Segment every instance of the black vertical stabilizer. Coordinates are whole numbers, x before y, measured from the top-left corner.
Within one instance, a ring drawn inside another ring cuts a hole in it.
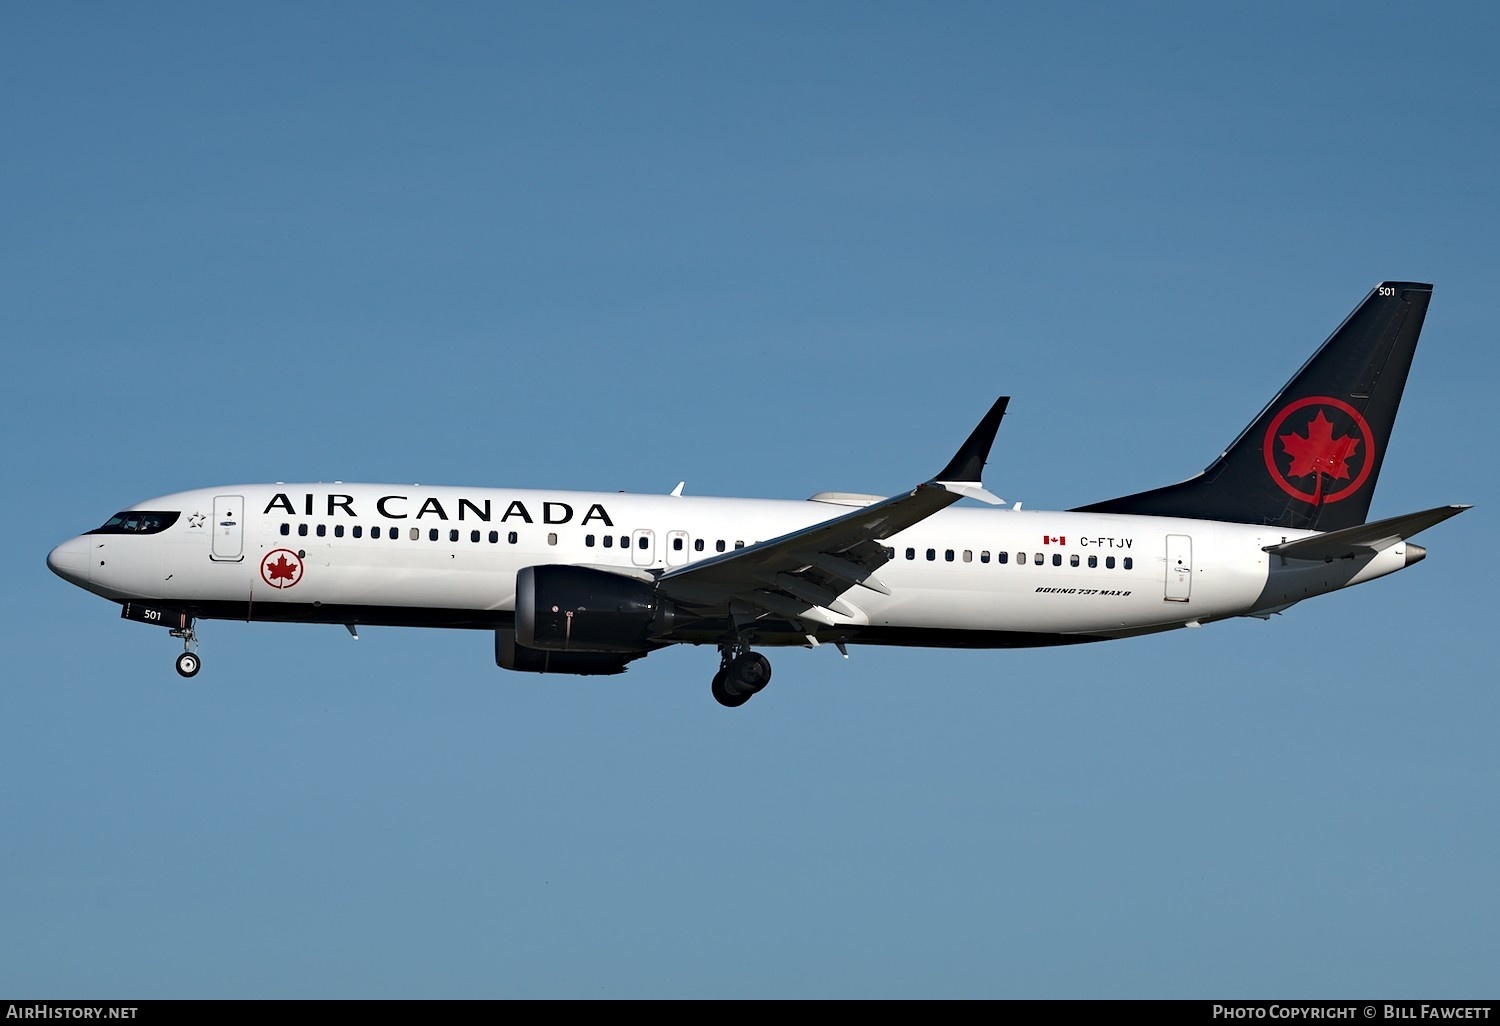
[[[1077,511],[1172,516],[1330,531],[1364,524],[1432,291],[1430,283],[1384,282],[1377,286],[1217,460],[1199,475],[1181,483],[1081,507]]]

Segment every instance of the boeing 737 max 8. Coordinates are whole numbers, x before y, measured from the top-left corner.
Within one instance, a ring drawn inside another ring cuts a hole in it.
[[[127,619],[168,627],[184,644],[176,669],[187,678],[200,670],[195,623],[207,619],[343,624],[465,628],[494,631],[497,665],[515,671],[612,675],[661,647],[682,643],[716,645],[720,657],[711,692],[723,706],[740,706],[768,683],[772,667],[761,650],[775,646],[876,645],[981,648],[1045,646],[1126,638],[1240,616],[1266,617],[1303,600],[1400,571],[1425,557],[1409,538],[1469,507],[1452,505],[1365,523],[1432,289],[1428,284],[1388,281],[1377,286],[1231,444],[1201,474],[1176,484],[1064,511],[1010,508],[983,487],[980,476],[1009,400],[999,398],[941,472],[894,497],[825,492],[799,501],[594,492],[368,484],[241,484],[193,490],[143,501],[51,551],[47,565],[62,578],[120,605]],[[953,505],[965,497],[1000,508]]]

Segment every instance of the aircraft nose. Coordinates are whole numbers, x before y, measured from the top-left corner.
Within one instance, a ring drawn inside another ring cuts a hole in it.
[[[56,574],[71,583],[78,584],[86,584],[88,577],[88,541],[80,536],[60,544],[51,551],[47,558],[47,565]]]

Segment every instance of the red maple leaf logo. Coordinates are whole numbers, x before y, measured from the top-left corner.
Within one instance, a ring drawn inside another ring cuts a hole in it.
[[[1262,447],[1265,466],[1275,484],[1293,499],[1318,505],[1340,501],[1360,491],[1368,481],[1374,465],[1377,444],[1368,424],[1356,408],[1343,400],[1329,396],[1309,396],[1291,402],[1273,417],[1264,437]],[[1301,433],[1279,433],[1294,413],[1306,418],[1309,407],[1314,412],[1311,420],[1305,421]],[[1311,492],[1304,491],[1291,479],[1313,477]],[[1334,437],[1336,431],[1349,431],[1353,434]],[[1334,490],[1324,496],[1325,484]],[[1290,468],[1284,467],[1290,457]]]
[[[288,561],[285,555],[281,555],[276,562],[266,564],[265,571],[268,582],[280,580],[292,581],[300,567],[296,564]]]
[[[1292,457],[1292,463],[1287,472],[1289,476],[1302,477],[1316,473],[1337,480],[1347,480],[1351,477],[1347,462],[1359,444],[1360,439],[1350,436],[1333,437],[1333,425],[1321,409],[1305,429],[1306,435],[1282,434],[1279,438],[1286,453]]]

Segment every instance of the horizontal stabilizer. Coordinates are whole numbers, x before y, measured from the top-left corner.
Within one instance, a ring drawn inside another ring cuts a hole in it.
[[[1263,551],[1288,558],[1323,561],[1377,552],[1471,508],[1467,505],[1450,505],[1329,532],[1293,541],[1265,546]]]

